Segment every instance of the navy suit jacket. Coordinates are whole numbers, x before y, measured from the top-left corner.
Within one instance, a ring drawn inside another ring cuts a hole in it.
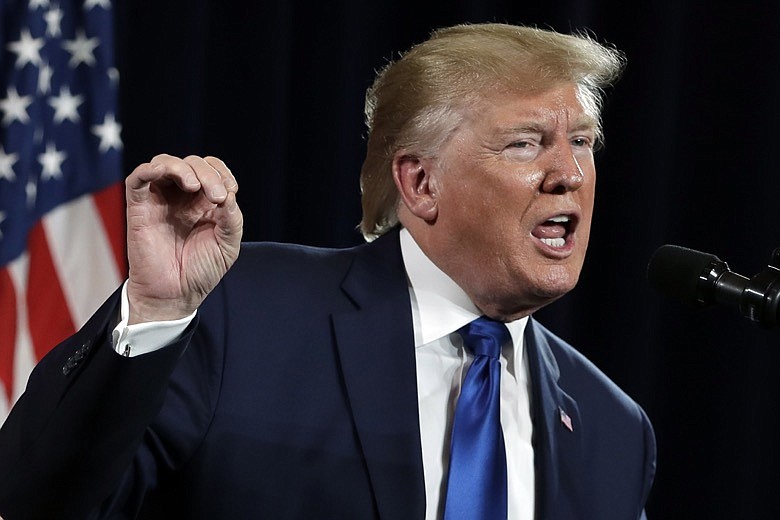
[[[343,251],[274,244],[244,244],[239,260],[203,305],[180,341],[160,351],[132,358],[119,357],[110,347],[110,330],[118,317],[118,295],[114,294],[78,333],[58,346],[37,366],[25,392],[0,433],[0,514],[7,520],[45,518],[118,518],[423,519],[425,506],[410,299],[396,231],[371,243]],[[525,336],[531,376],[538,519],[627,520],[641,518],[655,470],[655,443],[650,423],[642,410],[582,355],[531,319]]]

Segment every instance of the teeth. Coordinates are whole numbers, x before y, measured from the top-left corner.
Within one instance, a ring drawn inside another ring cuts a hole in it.
[[[565,215],[559,215],[548,220],[548,221],[558,223],[563,223],[568,222],[570,221],[570,217]]]
[[[551,247],[559,248],[564,246],[565,244],[565,239],[563,238],[541,238],[540,240],[547,245]]]

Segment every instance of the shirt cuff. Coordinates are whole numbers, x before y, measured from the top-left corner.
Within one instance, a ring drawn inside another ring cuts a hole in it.
[[[119,354],[128,357],[133,357],[148,353],[153,352],[171,344],[182,334],[195,316],[197,311],[186,317],[177,320],[157,321],[128,325],[129,313],[129,301],[127,295],[127,281],[123,286],[121,295],[120,320],[112,332],[112,342],[114,350]]]

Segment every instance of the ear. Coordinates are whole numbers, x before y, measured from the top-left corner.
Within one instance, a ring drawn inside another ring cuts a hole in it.
[[[402,202],[413,215],[428,222],[432,222],[436,219],[438,212],[436,185],[432,180],[431,173],[425,166],[431,166],[431,161],[424,161],[417,156],[408,154],[403,151],[398,151],[393,159],[392,168],[393,177]]]

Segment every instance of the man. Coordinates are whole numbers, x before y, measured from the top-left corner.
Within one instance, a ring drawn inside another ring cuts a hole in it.
[[[343,251],[274,244],[244,244],[237,263],[242,219],[234,197],[238,186],[227,165],[214,158],[157,156],[127,178],[129,281],[76,335],[63,343],[42,361],[0,435],[0,513],[8,520],[19,518],[429,518],[498,518],[529,519],[640,519],[654,474],[655,448],[652,430],[643,411],[581,355],[528,316],[572,289],[578,280],[589,236],[595,181],[593,150],[600,137],[599,92],[620,73],[620,55],[588,39],[523,27],[491,24],[444,28],[382,71],[367,95],[368,150],[361,177],[364,199],[363,231],[371,243]],[[476,444],[460,430],[477,367],[490,367],[492,429],[489,443]],[[485,358],[471,346],[470,327],[478,321],[499,332],[500,360]],[[497,499],[471,496],[485,478],[493,479],[482,497],[500,490]],[[471,466],[462,459],[474,450],[485,450]]]

